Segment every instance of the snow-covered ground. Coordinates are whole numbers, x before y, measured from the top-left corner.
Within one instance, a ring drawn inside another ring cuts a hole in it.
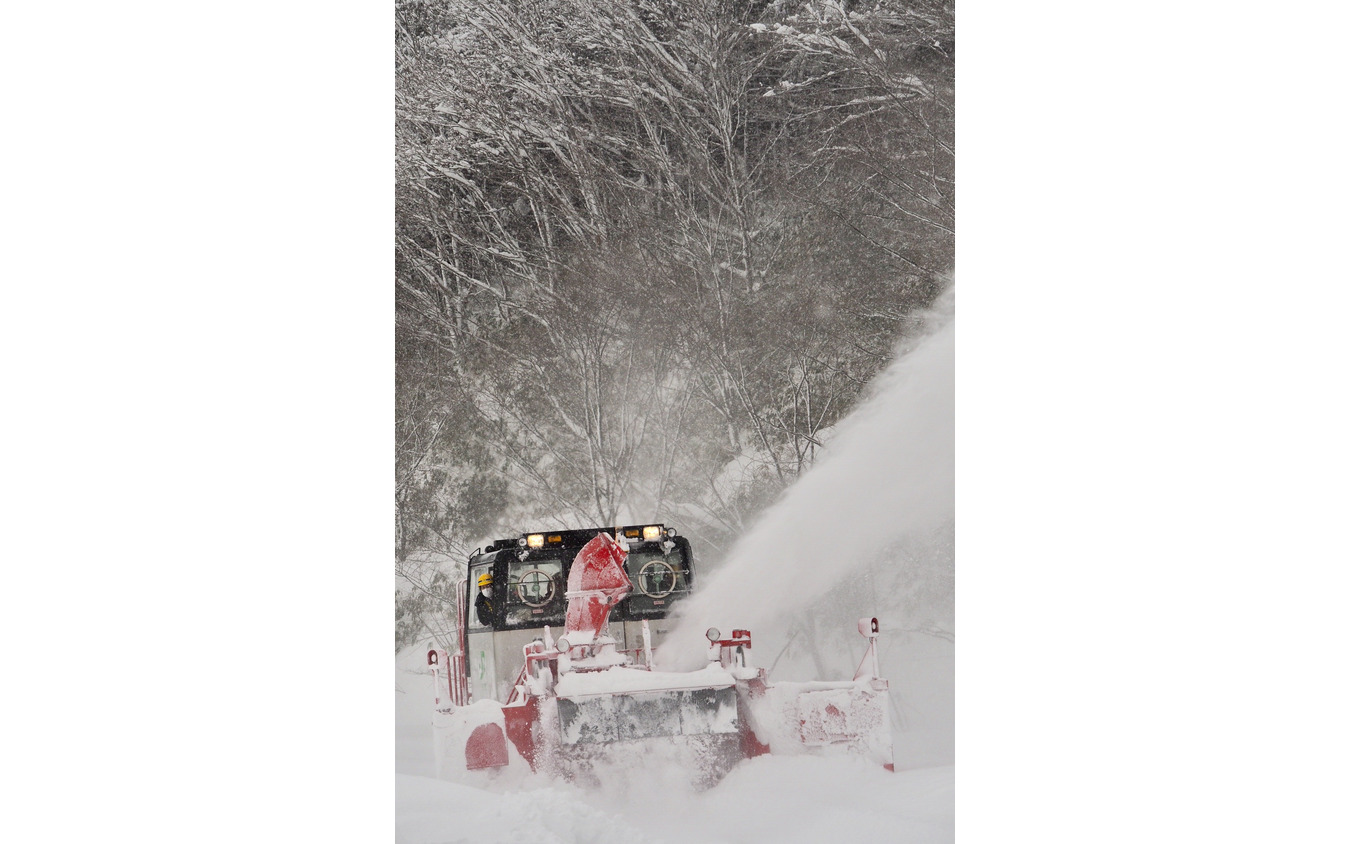
[[[950,541],[954,491],[954,332],[950,291],[930,318],[924,336],[909,343],[877,381],[870,397],[838,428],[827,455],[770,509],[681,609],[678,623],[657,655],[658,667],[692,671],[705,656],[705,627],[749,627],[755,635],[754,665],[772,666],[771,680],[849,679],[866,646],[853,627],[859,615],[881,618],[880,667],[890,681],[896,773],[861,759],[770,755],[743,762],[710,790],[697,791],[686,773],[646,747],[639,757],[619,760],[589,789],[534,773],[518,763],[503,770],[453,773],[452,781],[436,780],[430,729],[431,683],[419,652],[400,653],[396,667],[396,839],[407,844],[593,842],[822,843],[846,834],[851,841],[951,842],[954,838],[954,622]]]
[[[504,791],[403,774],[397,775],[397,841],[401,844],[575,844],[643,844],[699,842],[703,844],[797,844],[820,844],[847,835],[849,840],[919,844],[953,841],[954,767],[929,768],[892,774],[858,760],[793,757],[759,757],[738,767],[716,788],[695,794],[669,782],[635,783],[625,795],[584,791],[563,783],[540,784],[532,788]]]

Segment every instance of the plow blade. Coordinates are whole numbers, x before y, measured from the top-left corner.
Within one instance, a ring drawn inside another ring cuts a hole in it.
[[[883,721],[887,716],[884,698],[868,690],[853,687],[847,688],[803,692],[797,697],[796,706],[802,744],[809,747],[863,742],[883,728]]]
[[[764,693],[747,698],[750,726],[759,740],[768,744],[773,754],[854,755],[870,759],[893,770],[891,727],[888,708],[889,704],[885,680],[869,679],[850,682],[779,683],[768,687]]]
[[[557,698],[561,742],[567,745],[590,744],[664,737],[737,734],[739,728],[735,686],[720,688],[700,688],[622,693],[579,699]]]

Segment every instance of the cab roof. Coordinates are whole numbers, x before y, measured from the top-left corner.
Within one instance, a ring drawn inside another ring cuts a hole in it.
[[[531,537],[542,537],[540,544],[534,547],[558,547],[570,549],[582,547],[599,533],[618,534],[627,539],[642,541],[645,528],[649,531],[654,529],[659,539],[666,535],[666,526],[662,523],[651,522],[617,527],[597,527],[567,530],[533,531],[522,533],[516,536],[497,540],[483,549],[484,553],[527,545]]]

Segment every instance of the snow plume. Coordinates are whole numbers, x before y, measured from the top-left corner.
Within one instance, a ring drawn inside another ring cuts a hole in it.
[[[898,346],[895,360],[873,383],[870,396],[838,427],[825,455],[788,490],[733,547],[725,560],[680,608],[677,623],[656,657],[663,668],[696,668],[707,651],[704,631],[711,625],[728,634],[734,628],[749,628],[755,638],[754,662],[768,668],[795,639],[799,657],[810,651],[811,662],[799,666],[805,674],[825,672],[848,678],[865,646],[854,625],[859,616],[878,615],[884,633],[900,630],[932,632],[949,639],[952,568],[952,527],[954,523],[954,288],[950,288],[923,320],[924,330]],[[774,671],[777,678],[795,661],[791,657]]]

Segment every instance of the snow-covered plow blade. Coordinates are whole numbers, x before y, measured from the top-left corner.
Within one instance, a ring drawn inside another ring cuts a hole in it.
[[[769,685],[748,707],[748,727],[774,754],[793,755],[853,755],[865,757],[893,771],[892,747],[886,687],[875,689],[870,680],[846,683],[786,683]]]
[[[859,632],[868,639],[868,648],[852,681],[820,681],[800,683],[753,683],[748,687],[743,707],[749,730],[775,754],[848,755],[864,756],[894,771],[889,711],[889,682],[879,676],[876,647],[879,625],[876,618],[863,618],[858,621]]]
[[[566,745],[624,741],[679,736],[734,734],[739,733],[736,692],[732,684],[724,688],[614,694],[581,699],[557,698],[560,742]]]
[[[795,715],[800,728],[802,743],[807,746],[821,746],[862,743],[882,726],[885,716],[882,698],[868,689],[855,685],[850,687],[804,690],[797,694]]]

